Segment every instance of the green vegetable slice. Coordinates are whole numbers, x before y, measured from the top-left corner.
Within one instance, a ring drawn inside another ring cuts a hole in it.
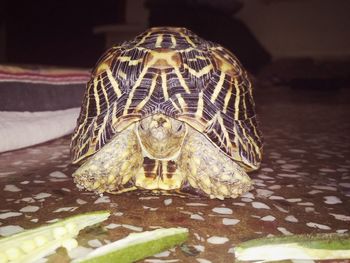
[[[110,214],[108,211],[98,211],[81,214],[63,219],[51,224],[28,230],[22,232],[8,237],[0,238],[0,263],[12,262],[25,263],[34,262],[56,250],[57,248],[62,246],[68,249],[77,246],[77,242],[75,239],[79,232],[86,227],[99,223],[107,219]]]
[[[267,261],[290,260],[321,260],[344,259],[350,259],[350,234],[340,234],[334,233],[332,234],[313,234],[297,235],[277,237],[260,238],[244,242],[235,247],[235,255],[238,260],[243,261]]]
[[[71,263],[100,263],[117,262],[124,263],[133,262],[153,255],[183,243],[188,239],[188,229],[184,228],[163,228],[155,230],[138,233],[133,233],[122,239],[101,247],[89,253],[86,257],[75,260]]]

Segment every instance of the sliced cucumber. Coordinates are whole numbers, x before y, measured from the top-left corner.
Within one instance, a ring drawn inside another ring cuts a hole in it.
[[[56,250],[57,248],[62,246],[68,249],[74,248],[77,244],[75,237],[78,235],[79,231],[86,227],[99,223],[107,219],[110,214],[108,211],[99,211],[95,212],[90,212],[66,218],[58,221],[58,222],[43,226],[34,229],[26,230],[20,233],[0,239],[0,263],[12,262],[25,263],[34,262]]]
[[[304,235],[298,235],[277,237],[273,237],[256,239],[244,242],[235,247],[235,255],[238,260],[245,261],[266,261],[289,260],[320,260],[343,259],[350,259],[350,234],[320,234],[308,235]]]
[[[184,228],[166,228],[164,229],[159,229],[152,231],[148,231],[140,233],[132,233],[125,238],[106,245],[99,248],[86,255],[86,257],[72,261],[72,263],[102,263],[115,262],[124,263],[133,262],[153,255],[183,243],[188,239],[188,229]]]

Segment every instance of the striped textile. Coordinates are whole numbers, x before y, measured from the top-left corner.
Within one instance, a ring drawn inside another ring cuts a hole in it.
[[[66,109],[76,107],[80,107],[86,83],[90,77],[90,69],[69,69],[49,67],[40,67],[36,66],[26,67],[8,66],[0,65],[0,111],[49,111]]]
[[[13,66],[6,66],[0,65],[0,82],[16,82],[49,84],[58,85],[74,84],[81,83],[85,84],[90,76],[90,72],[85,69],[71,69],[49,68],[42,68],[38,67],[34,68],[25,68]]]

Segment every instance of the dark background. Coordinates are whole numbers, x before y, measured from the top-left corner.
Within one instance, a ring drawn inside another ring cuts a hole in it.
[[[5,29],[5,47],[4,62],[20,64],[26,63],[36,64],[91,67],[105,48],[105,40],[103,34],[94,34],[93,29],[101,25],[126,24],[126,0],[103,0],[96,2],[78,0],[74,1],[63,0],[59,1],[49,1],[39,0],[37,1],[25,1],[21,3],[8,0],[2,12],[2,23]],[[166,1],[149,0],[144,2],[144,6],[149,10],[149,17],[148,26],[185,26],[205,38],[219,43],[232,50],[252,72],[256,70],[270,61],[270,55],[262,47],[245,25],[233,16],[243,5],[238,1],[190,1],[186,0]]]
[[[66,0],[54,1],[36,0],[38,1],[6,1],[5,9],[2,9],[2,22],[5,26],[6,43],[5,52],[5,62],[22,64],[22,63],[55,65],[70,66],[87,66],[91,67],[104,48],[104,39],[102,35],[97,35],[93,34],[93,27],[104,24],[121,23],[124,21],[124,1],[107,0],[91,1],[85,1],[81,0],[73,1]]]
[[[83,67],[93,67],[98,58],[109,45],[106,41],[106,34],[96,32],[96,28],[108,25],[133,25],[137,23],[141,31],[152,26],[185,26],[204,38],[220,43],[232,51],[252,74],[266,75],[270,78],[295,78],[297,84],[306,77],[321,80],[321,84],[327,83],[324,78],[329,80],[340,79],[348,82],[350,46],[347,54],[341,52],[349,41],[348,27],[350,18],[342,18],[350,7],[349,1],[311,0],[215,0],[180,0],[174,1],[152,0],[110,0],[88,1],[78,0],[46,1],[42,0],[17,2],[6,0],[0,11],[1,22],[0,33],[0,63],[13,64],[32,64]],[[140,3],[148,13],[147,21],[139,20]],[[239,14],[244,6],[251,6],[242,14],[252,22],[250,26],[241,19]],[[136,32],[125,32],[125,38],[131,38]],[[313,52],[324,49],[328,50],[325,54]],[[267,74],[273,66],[274,76]],[[116,34],[123,40],[124,36],[117,31]],[[294,9],[288,12],[288,5]],[[256,7],[251,7],[254,1]],[[291,49],[294,53],[287,53]],[[272,11],[266,12],[269,7]],[[283,53],[284,46],[287,52]],[[271,20],[272,15],[275,19]]]

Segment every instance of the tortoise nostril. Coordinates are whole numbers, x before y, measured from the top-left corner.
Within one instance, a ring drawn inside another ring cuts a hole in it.
[[[163,126],[163,124],[167,122],[166,119],[165,119],[161,117],[158,119],[157,120],[158,126]]]

